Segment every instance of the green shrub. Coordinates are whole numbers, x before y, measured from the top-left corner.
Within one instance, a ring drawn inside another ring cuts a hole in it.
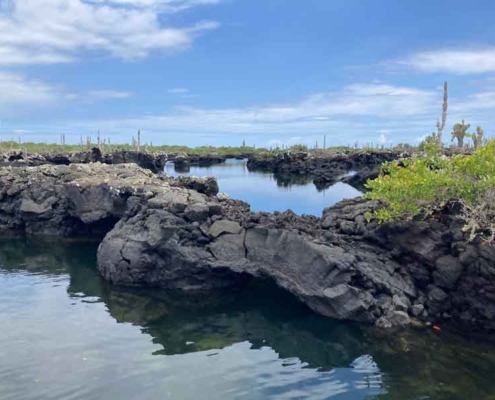
[[[425,151],[427,146],[433,144],[439,144],[440,142],[439,136],[434,132],[427,136],[426,136],[424,140],[422,140],[418,146],[418,150],[421,151]]]
[[[290,148],[290,150],[297,151],[308,151],[308,146],[301,144],[295,144],[297,145],[292,145]]]
[[[365,196],[369,199],[385,201],[386,206],[376,211],[373,216],[377,218],[379,222],[387,222],[402,219],[410,219],[416,216],[427,217],[444,208],[447,204],[455,202],[462,204],[464,216],[472,238],[477,234],[487,234],[493,238],[493,223],[495,219],[494,207],[487,207],[485,203],[494,197],[492,193],[495,189],[495,141],[491,141],[486,146],[479,148],[471,155],[456,155],[449,158],[440,155],[434,145],[426,146],[427,156],[422,158],[416,158],[400,163],[396,162],[383,164],[381,175],[375,180],[367,182],[366,187],[371,191]],[[480,212],[486,213],[481,219]]]

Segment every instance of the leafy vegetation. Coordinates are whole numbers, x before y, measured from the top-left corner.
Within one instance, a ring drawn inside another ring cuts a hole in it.
[[[418,150],[421,151],[425,151],[428,146],[435,145],[439,145],[439,143],[441,143],[439,136],[436,132],[432,132],[431,134],[427,136],[422,140],[418,146]]]
[[[366,144],[360,147],[342,146],[333,146],[325,149],[319,148],[310,148],[306,145],[302,144],[296,144],[289,147],[285,146],[267,149],[262,147],[246,146],[245,145],[236,147],[226,146],[208,146],[192,147],[176,145],[155,145],[151,143],[146,143],[142,144],[140,140],[140,134],[138,134],[138,139],[132,138],[132,143],[110,143],[109,140],[100,140],[99,135],[96,143],[87,136],[86,141],[80,140],[79,144],[66,144],[65,139],[65,135],[61,135],[60,144],[56,143],[42,143],[14,141],[0,141],[0,151],[19,150],[29,153],[63,153],[89,150],[94,147],[100,148],[102,152],[107,153],[118,150],[144,150],[153,152],[182,153],[201,156],[216,155],[230,157],[239,157],[251,154],[268,158],[282,151],[302,151],[320,155],[336,152],[346,151],[349,152],[372,152],[414,150],[413,146],[402,144],[398,146],[385,148]]]
[[[137,144],[115,144],[101,143],[99,146],[97,143],[71,144],[40,143],[28,142],[23,142],[5,141],[0,144],[0,151],[4,151],[12,149],[21,150],[31,153],[45,153],[72,152],[88,150],[94,147],[98,147],[105,152],[111,152],[115,150],[138,150]],[[188,154],[203,155],[222,155],[234,157],[240,156],[244,154],[266,151],[266,149],[257,149],[248,146],[244,147],[229,147],[225,146],[219,147],[208,146],[194,147],[167,145],[158,146],[149,144],[139,145],[139,150],[160,151],[175,153],[183,152]]]
[[[308,151],[308,146],[301,144],[297,144],[290,147],[290,150],[297,151]]]
[[[381,176],[375,180],[367,182],[366,187],[371,191],[365,196],[369,199],[385,201],[386,206],[376,211],[373,216],[377,218],[379,222],[387,222],[402,219],[410,219],[417,216],[427,217],[443,209],[449,204],[457,203],[461,205],[463,215],[466,221],[466,228],[469,232],[472,239],[478,235],[486,237],[491,241],[495,235],[495,166],[495,141],[491,140],[485,147],[479,147],[472,155],[455,155],[449,158],[440,155],[438,144],[426,144],[427,156],[422,158],[416,157],[410,160],[399,162],[387,163],[382,166]]]

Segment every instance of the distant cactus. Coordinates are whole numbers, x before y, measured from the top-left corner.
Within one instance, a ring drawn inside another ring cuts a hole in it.
[[[483,146],[484,132],[483,130],[479,125],[476,129],[476,134],[473,134],[471,135],[475,149],[476,149]]]
[[[453,142],[455,138],[458,142],[458,147],[463,149],[464,145],[464,138],[470,134],[467,134],[467,130],[470,128],[470,124],[465,124],[464,120],[463,119],[461,124],[455,124],[453,128],[452,135],[452,140]]]
[[[446,123],[448,107],[448,84],[446,80],[444,83],[444,91],[442,109],[442,121],[437,120],[437,139],[440,146],[442,146],[443,132]]]

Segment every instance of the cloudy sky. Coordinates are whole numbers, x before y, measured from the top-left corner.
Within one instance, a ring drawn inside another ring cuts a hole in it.
[[[441,116],[442,82],[448,80],[450,88],[450,107],[446,133],[463,118],[474,127],[481,124],[489,135],[495,135],[495,4],[492,0],[467,1],[324,0],[0,0],[0,135],[3,140],[20,137],[24,141],[56,141],[63,132],[68,142],[78,143],[80,136],[96,135],[97,130],[114,142],[129,142],[138,128],[143,132],[143,140],[159,144],[214,145],[240,145],[242,141],[259,146],[299,143],[312,144],[326,134],[330,144],[415,142],[435,129],[436,120]]]

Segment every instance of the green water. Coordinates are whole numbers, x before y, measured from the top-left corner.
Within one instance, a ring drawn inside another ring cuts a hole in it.
[[[133,290],[110,287],[99,279],[95,265],[96,243],[3,239],[0,243],[0,400],[91,399],[350,399],[495,399],[495,349],[488,343],[462,338],[445,332],[410,330],[393,334],[383,334],[372,329],[335,321],[315,315],[289,296],[267,283],[253,283],[241,289],[192,296],[153,290]]]

